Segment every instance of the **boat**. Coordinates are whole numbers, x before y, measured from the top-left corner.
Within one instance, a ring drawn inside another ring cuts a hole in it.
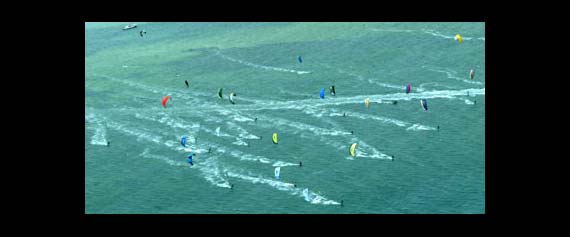
[[[137,27],[137,24],[128,24],[130,25],[126,25],[123,29],[123,30],[127,30],[132,29]]]

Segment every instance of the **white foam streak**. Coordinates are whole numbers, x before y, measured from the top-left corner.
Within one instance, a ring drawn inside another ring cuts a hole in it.
[[[432,30],[425,29],[421,32],[428,34],[438,37],[447,39],[451,39],[455,40],[455,35],[453,36],[444,35],[439,32]],[[465,40],[471,40],[475,38],[471,37],[466,37],[462,35],[462,39]],[[479,37],[474,39],[481,40],[485,41],[485,37]]]
[[[173,128],[180,128],[185,130],[191,133],[199,131],[200,125],[196,123],[188,124],[184,124],[184,121],[182,121],[175,119],[169,117],[171,116],[163,112],[158,114],[159,115],[163,117],[155,118],[151,117],[142,115],[140,113],[136,113],[135,116],[136,118],[153,121],[161,123],[169,126]]]
[[[429,67],[423,66],[423,68],[427,68],[430,71],[438,72],[446,74],[447,78],[462,81],[466,83],[473,84],[482,85],[482,83],[478,81],[474,81],[469,79],[467,79],[467,75],[465,78],[457,77],[457,72],[450,69],[442,69]]]
[[[177,161],[164,156],[149,154],[149,150],[147,147],[144,152],[139,155],[143,157],[154,159],[163,161],[168,164],[173,166],[182,167],[186,167],[199,170],[203,174],[203,178],[212,184],[219,187],[225,188],[229,188],[231,187],[229,183],[222,175],[220,171],[219,165],[217,161],[217,157],[209,157],[202,161],[201,159],[195,159],[194,162],[195,165],[192,166],[186,163]]]
[[[107,123],[107,127],[110,128],[117,130],[117,131],[137,137],[137,140],[145,140],[151,142],[158,143],[156,144],[161,144],[161,141],[162,137],[153,135],[140,130],[139,129],[131,128],[126,127],[126,125],[119,123],[111,121],[110,121],[108,122]]]
[[[162,96],[170,95],[172,97],[168,103],[168,107],[176,107],[176,103],[178,103],[178,100],[183,101],[179,103],[190,104],[196,104],[198,103],[203,104],[207,104],[211,106],[215,106],[215,104],[199,100],[199,99],[189,96],[183,91],[179,90],[167,89],[163,89],[142,84],[143,83],[136,83],[132,81],[99,74],[94,74],[94,76],[102,77],[112,81],[121,83],[134,88],[145,91],[150,92],[157,94],[156,99],[156,107],[161,106],[160,103]],[[203,96],[212,97],[212,95],[198,92],[193,92],[192,95],[199,95]]]
[[[436,130],[436,128],[428,126],[417,124],[413,124],[413,125],[407,128],[406,130],[418,131],[423,130]]]
[[[204,174],[204,178],[211,183],[219,187],[226,188],[231,188],[231,186],[229,182],[223,177],[217,160],[217,157],[213,156],[213,157],[206,158],[204,162],[197,164],[196,167]]]
[[[316,135],[323,136],[327,135],[330,136],[336,136],[351,135],[351,133],[347,132],[329,129],[326,129],[294,121],[277,118],[272,118],[271,121],[272,121],[274,126],[285,126],[290,127],[296,129],[293,131],[309,131]],[[265,119],[269,120],[269,118],[263,117]]]
[[[288,162],[278,161],[276,162],[271,166],[278,167],[294,166],[298,166],[298,164],[290,163]]]
[[[429,29],[422,29],[420,32],[431,35],[437,37],[447,39],[451,39],[455,40],[455,35],[451,36],[447,35],[445,35],[437,31]],[[418,32],[413,30],[393,29],[380,29],[372,28],[371,31],[384,32],[405,32],[407,33]],[[476,38],[470,37],[466,37],[462,35],[462,39],[465,40],[470,40],[475,39],[485,41],[485,37],[480,37]]]
[[[413,32],[413,30],[409,30],[397,29],[381,29],[374,28],[370,29],[371,31],[384,32],[406,32],[410,33],[408,32]]]
[[[236,141],[231,143],[239,146],[247,146],[247,143],[241,139],[240,138],[236,138]]]
[[[217,55],[227,60],[238,63],[248,66],[252,67],[266,70],[270,70],[284,72],[295,73],[300,75],[303,74],[312,73],[309,71],[300,71],[276,67],[267,66],[256,64],[249,62],[233,58],[222,54],[218,51],[217,50]]]
[[[370,120],[370,119],[383,122],[385,123],[389,123],[394,124],[398,126],[403,127],[407,126],[409,123],[395,119],[379,116],[377,116],[355,112],[351,112],[347,113],[347,116],[352,117],[353,117],[364,120]],[[338,112],[338,110],[334,109],[330,109],[330,111],[339,113]]]
[[[471,95],[485,95],[485,88],[477,89],[452,90],[427,91],[419,93],[411,93],[407,94],[403,93],[384,94],[374,95],[361,95],[350,97],[345,97],[337,98],[334,100],[317,100],[311,99],[288,101],[279,102],[275,101],[267,101],[269,103],[257,105],[253,107],[245,105],[239,109],[243,111],[248,110],[272,110],[295,109],[300,110],[308,108],[316,109],[317,107],[348,104],[363,104],[364,99],[369,98],[371,102],[375,102],[385,100],[397,101],[401,100],[406,101],[421,99],[449,98],[453,98],[457,96],[465,96],[468,90]]]
[[[256,177],[240,174],[227,171],[227,176],[237,178],[248,181],[254,184],[265,184],[270,186],[278,190],[288,192],[292,195],[298,196],[303,198],[312,204],[329,205],[340,205],[340,203],[333,200],[330,200],[325,197],[318,194],[314,192],[306,192],[309,194],[309,198],[305,198],[305,196],[303,193],[302,188],[296,187],[292,183],[288,183],[271,179],[267,179],[260,176]]]
[[[244,116],[238,115],[237,114],[232,116],[235,121],[242,122],[253,121],[255,120]]]
[[[366,78],[360,75],[353,73],[345,71],[339,68],[336,68],[339,73],[348,75],[360,81],[368,82],[370,84],[376,85],[382,87],[400,90],[404,91],[406,86],[402,85],[397,85],[379,82],[375,79],[371,78]],[[319,64],[330,69],[334,69],[333,68],[325,64]]]
[[[107,144],[106,135],[106,131],[105,127],[100,123],[102,122],[97,122],[95,128],[91,127],[86,127],[89,129],[94,130],[94,135],[92,136],[91,143],[93,145],[99,145],[106,146]]]
[[[149,158],[159,160],[161,160],[168,164],[172,166],[190,166],[182,162],[178,162],[166,157],[157,155],[149,154],[149,149],[147,148],[139,155],[145,158]]]
[[[230,129],[236,130],[239,134],[237,135],[241,138],[248,139],[259,139],[259,137],[249,133],[247,130],[236,124],[228,121],[226,123]]]
[[[358,158],[362,158],[381,159],[391,159],[391,156],[390,156],[379,151],[375,148],[369,145],[360,139],[359,141],[355,142],[357,143],[356,156]]]

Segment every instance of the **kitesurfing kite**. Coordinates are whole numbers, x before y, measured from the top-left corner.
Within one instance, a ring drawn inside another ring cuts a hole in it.
[[[458,34],[453,38],[456,40],[460,43],[462,43],[463,39],[462,41],[462,36],[459,34]]]
[[[274,173],[275,171],[275,178],[278,179],[280,178],[280,168],[282,167],[276,167]]]
[[[273,133],[272,138],[272,140],[274,144],[278,144],[278,137],[277,133]]]
[[[237,95],[235,92],[231,92],[233,93],[230,93],[229,97],[229,101],[233,104],[235,104],[234,100],[233,99],[234,96],[238,96]]]
[[[186,147],[187,136],[186,138],[186,136],[182,136],[181,141],[181,145],[185,147]]]
[[[165,109],[166,107],[166,105],[168,101],[170,98],[170,96],[166,96],[164,97],[163,97],[162,101],[162,105]]]
[[[323,87],[320,91],[320,98],[323,99],[324,99],[324,95],[325,97],[324,93],[324,89]]]
[[[369,107],[370,102],[369,98],[366,98],[365,100],[365,104],[368,109]]]
[[[221,99],[223,99],[223,95],[222,94],[223,88],[219,88],[218,93],[218,97]]]
[[[406,86],[406,94],[410,93],[411,91],[411,85],[409,82]]]
[[[426,112],[428,109],[427,100],[425,99],[421,99],[420,102],[422,107]]]
[[[192,166],[193,166],[193,155],[196,155],[194,154],[190,154],[187,158],[187,162]]]
[[[475,72],[472,68],[470,71],[470,79],[473,80],[475,75]]]
[[[298,59],[299,63],[302,63],[302,57],[300,56],[298,56]]]
[[[355,152],[357,144],[355,143],[354,143],[350,146],[349,153],[352,157],[355,157],[356,153]]]

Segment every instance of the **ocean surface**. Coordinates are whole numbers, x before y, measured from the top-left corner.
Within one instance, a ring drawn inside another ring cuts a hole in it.
[[[85,213],[206,213],[221,214],[244,213],[371,213],[380,214],[403,213],[485,213],[485,23],[277,23],[139,23],[136,29],[122,30],[127,23],[85,23]],[[186,162],[186,156],[195,153],[193,167]],[[349,154],[349,146],[357,144],[355,158]],[[428,111],[421,108],[420,99],[427,99]],[[272,144],[272,133],[278,133],[278,144]],[[181,136],[188,136],[186,147],[181,146]],[[279,180],[274,175],[275,167],[281,167]],[[164,108],[161,103],[164,96],[171,96]],[[228,99],[231,92],[236,92],[233,105]],[[454,39],[455,34],[462,34],[462,44]],[[469,79],[470,69],[475,69],[475,79]],[[328,90],[333,84],[337,93],[333,96]],[[324,88],[326,98],[320,99],[319,92]],[[223,98],[218,97],[218,88],[223,88]],[[412,89],[408,95],[405,89],[409,82]],[[365,106],[365,98],[370,99],[370,107]]]

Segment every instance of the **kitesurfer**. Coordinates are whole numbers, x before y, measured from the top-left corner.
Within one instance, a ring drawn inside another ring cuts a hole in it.
[[[299,164],[300,167],[302,167],[302,161],[300,161]]]
[[[233,189],[234,185],[235,184],[230,184],[230,189]]]
[[[392,104],[395,105],[397,104],[397,101],[393,101]]]
[[[474,78],[475,73],[474,69],[471,69],[470,72],[470,79],[473,80]]]
[[[476,102],[478,101],[474,100],[474,104],[476,104]]]
[[[343,200],[341,200],[340,205],[343,206]]]
[[[187,80],[185,80],[185,84],[187,88],[189,88],[189,84]]]
[[[351,131],[351,135],[354,135],[354,131]]]
[[[208,153],[211,153],[211,146],[208,150]]]
[[[346,117],[346,113],[343,113],[343,117]]]
[[[254,120],[254,122],[257,122],[257,116]]]
[[[110,146],[110,141],[107,141],[107,142],[106,146]]]
[[[296,188],[298,186],[295,184],[292,185]]]
[[[437,125],[437,131],[439,131],[440,127],[441,126]]]

